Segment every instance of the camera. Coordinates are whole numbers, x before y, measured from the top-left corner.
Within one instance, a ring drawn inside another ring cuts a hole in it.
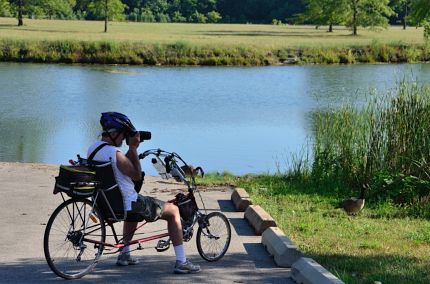
[[[151,138],[151,132],[147,131],[135,131],[137,132],[131,132],[127,133],[126,138],[126,143],[128,146],[128,138],[134,136],[139,132],[140,136],[140,142],[143,142],[145,140],[150,140]]]

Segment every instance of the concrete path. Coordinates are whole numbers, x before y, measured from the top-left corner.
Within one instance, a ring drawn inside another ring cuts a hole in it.
[[[261,244],[261,237],[255,236],[253,231],[243,219],[243,213],[235,212],[230,199],[232,188],[203,188],[201,193],[208,211],[220,210],[227,216],[232,226],[232,240],[227,254],[218,262],[210,263],[203,260],[199,255],[196,248],[195,237],[185,244],[187,257],[202,267],[202,273],[190,275],[178,275],[172,274],[174,262],[174,252],[172,248],[165,252],[159,253],[153,248],[156,242],[144,243],[145,250],[135,251],[132,254],[142,261],[138,266],[120,267],[115,265],[116,255],[103,255],[99,263],[93,272],[78,281],[82,283],[111,283],[115,282],[178,283],[295,283],[290,278],[290,270],[276,267],[273,260],[267,253]],[[51,213],[62,201],[60,196],[52,194],[54,177],[58,172],[58,166],[34,164],[0,163],[0,283],[42,283],[63,280],[50,271],[43,254],[43,236],[46,224]],[[181,185],[170,181],[163,181],[153,177],[147,177],[144,191],[165,201],[184,189]],[[165,221],[159,221],[143,228],[142,232],[164,229],[166,225]]]

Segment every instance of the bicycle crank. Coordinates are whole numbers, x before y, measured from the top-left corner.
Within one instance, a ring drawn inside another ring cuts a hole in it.
[[[156,252],[162,252],[168,250],[170,247],[170,239],[166,239],[168,240],[159,240],[156,247],[154,248],[158,251]]]

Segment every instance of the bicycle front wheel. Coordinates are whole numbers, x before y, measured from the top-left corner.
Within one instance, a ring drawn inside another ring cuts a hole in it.
[[[47,224],[44,236],[44,251],[46,260],[51,270],[59,276],[66,279],[75,279],[80,278],[91,271],[97,263],[103,251],[106,234],[104,221],[102,216],[96,208],[93,208],[92,203],[86,199],[69,199],[63,203],[54,211]]]
[[[228,249],[231,239],[231,230],[229,222],[225,215],[219,212],[212,212],[204,217],[204,220],[199,225],[196,242],[198,251],[202,258],[210,262],[216,261],[220,259],[224,256]]]

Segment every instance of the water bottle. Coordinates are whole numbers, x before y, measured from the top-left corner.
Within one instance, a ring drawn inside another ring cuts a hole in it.
[[[184,175],[180,172],[181,171],[177,169],[179,168],[174,167],[172,168],[170,173],[173,178],[178,182],[184,181],[185,179]]]
[[[157,171],[159,175],[160,175],[162,179],[168,179],[172,176],[170,174],[166,172],[166,168],[164,162],[158,157],[154,158],[153,157],[151,161],[154,167]]]

